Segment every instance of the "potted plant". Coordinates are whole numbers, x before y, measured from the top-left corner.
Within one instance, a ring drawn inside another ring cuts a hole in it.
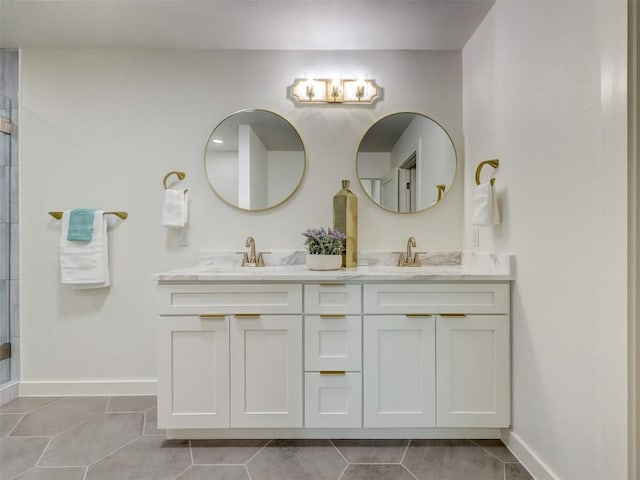
[[[314,270],[332,270],[339,269],[342,264],[342,254],[345,250],[345,243],[346,237],[344,233],[336,229],[320,227],[321,228],[308,228],[302,235],[306,237],[305,245],[307,246],[308,252],[306,262],[309,269]]]

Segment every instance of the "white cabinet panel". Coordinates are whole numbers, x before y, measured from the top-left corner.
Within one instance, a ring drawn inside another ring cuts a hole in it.
[[[319,373],[309,373],[305,373],[305,427],[310,428],[344,427],[349,428],[357,428],[362,426],[362,379],[360,373],[347,373],[340,375],[323,375]]]
[[[362,332],[360,316],[330,317],[305,315],[305,371],[335,370],[356,371],[361,371]]]
[[[231,427],[302,427],[302,397],[303,393],[302,376],[302,320],[300,316],[271,315],[254,318],[245,318],[231,317]]]
[[[192,314],[198,315],[202,314],[269,313],[281,314],[302,312],[302,286],[290,284],[270,284],[258,283],[256,284],[215,284],[159,285],[160,294],[159,298],[161,311],[165,314],[171,315]]]
[[[390,314],[415,313],[474,313],[478,314],[491,313],[509,313],[509,284],[431,284],[417,283],[407,284],[397,283],[395,284],[370,284],[364,286],[364,313],[386,313]]]
[[[160,318],[158,332],[158,428],[212,428],[229,426],[229,353],[228,320],[224,318],[203,320],[195,317]]]
[[[361,310],[361,285],[319,284],[311,284],[304,287],[305,312],[315,314],[360,314]]]
[[[470,315],[462,317],[438,317],[436,330],[438,348],[437,361],[437,419],[439,427],[508,427],[510,423],[510,374],[509,319],[508,315]]]
[[[414,317],[386,315],[388,316],[365,316],[363,320],[364,342],[364,363],[363,367],[364,383],[364,427],[426,427],[435,426],[435,322],[432,316]]]

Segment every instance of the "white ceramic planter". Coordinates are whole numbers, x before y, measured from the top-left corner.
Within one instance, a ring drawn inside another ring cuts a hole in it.
[[[311,270],[335,270],[340,268],[342,264],[342,255],[335,255],[307,254],[306,261],[307,267]]]

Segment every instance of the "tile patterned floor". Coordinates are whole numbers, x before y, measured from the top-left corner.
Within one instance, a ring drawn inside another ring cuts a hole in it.
[[[23,397],[0,407],[0,480],[532,480],[531,476],[499,440],[190,440],[165,440],[163,431],[156,429],[156,398],[151,396],[132,397],[79,397],[45,398]]]

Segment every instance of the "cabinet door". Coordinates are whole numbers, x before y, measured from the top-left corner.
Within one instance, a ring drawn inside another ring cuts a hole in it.
[[[509,317],[505,315],[469,315],[465,316],[449,317],[438,316],[437,321],[437,343],[438,347],[437,362],[437,422],[439,427],[508,427],[510,423],[510,348]]]
[[[158,373],[158,428],[212,428],[229,426],[229,343],[228,318],[222,317],[203,319],[196,317],[160,317],[157,331]]]
[[[363,346],[363,375],[364,427],[435,427],[435,319],[430,316],[413,317],[385,315],[383,316],[365,316],[363,320],[364,341]]]
[[[231,427],[302,427],[303,380],[302,355],[302,316],[263,315],[250,318],[231,316]]]

